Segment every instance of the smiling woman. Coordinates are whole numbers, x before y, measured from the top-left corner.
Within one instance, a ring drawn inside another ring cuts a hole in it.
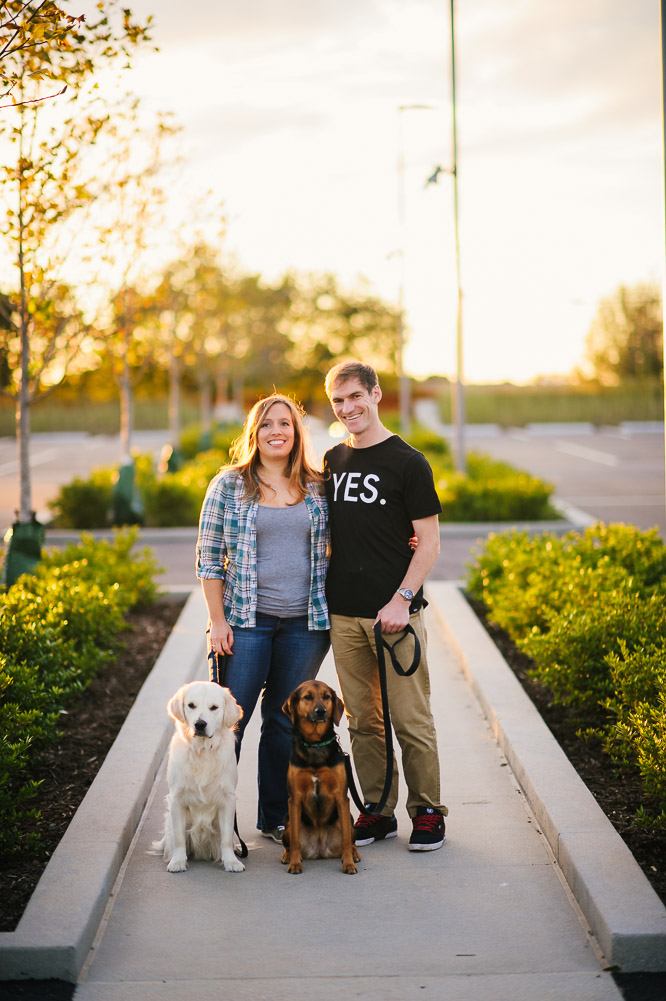
[[[324,591],[328,557],[328,518],[322,476],[308,458],[302,410],[291,398],[276,393],[259,401],[248,414],[242,434],[231,448],[232,461],[211,480],[202,508],[197,546],[197,567],[209,615],[209,645],[212,652],[225,658],[224,682],[245,711],[238,728],[237,754],[257,701],[261,698],[262,729],[259,747],[259,801],[257,826],[264,836],[280,841],[286,809],[286,777],[291,745],[291,728],[281,709],[291,693],[302,681],[314,679],[329,646],[329,623]]]

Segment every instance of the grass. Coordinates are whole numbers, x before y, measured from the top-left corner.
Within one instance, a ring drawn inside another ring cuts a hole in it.
[[[517,386],[507,384],[495,386],[468,385],[465,391],[466,421],[470,424],[497,424],[504,427],[520,427],[531,423],[552,422],[588,422],[598,426],[618,424],[623,421],[664,421],[664,397],[661,385],[655,382],[637,386],[612,388]],[[99,434],[118,434],[120,429],[119,402],[97,402],[86,399],[56,402],[57,398],[53,396],[34,405],[31,411],[31,427],[34,432],[55,431],[86,431]],[[140,398],[135,401],[135,430],[159,430],[168,428],[168,408],[166,398],[157,400]],[[7,401],[0,404],[0,436],[14,437],[15,433],[15,408]],[[186,397],[181,408],[181,425],[185,427],[198,421],[199,413],[196,399]],[[446,386],[439,396],[440,412],[445,423],[451,422],[451,392]]]
[[[97,402],[86,400],[74,403],[55,403],[50,399],[34,405],[31,409],[31,430],[36,433],[43,432],[87,431],[92,434],[114,435],[120,432],[120,411],[118,402]],[[135,430],[161,430],[169,427],[167,401],[147,401],[137,400],[135,404]],[[5,404],[0,407],[0,436],[13,437],[15,433],[15,416],[13,407]],[[197,421],[199,413],[197,405],[187,401],[181,408],[181,426]]]
[[[545,387],[534,386],[520,387],[509,385],[487,386],[467,386],[465,393],[466,421],[471,424],[497,424],[504,427],[520,427],[532,423],[567,422],[588,422],[598,426],[616,425],[624,421],[664,421],[664,399],[662,387],[656,382],[634,387],[601,388]],[[446,389],[439,399],[441,417],[447,424],[451,421],[451,393]]]

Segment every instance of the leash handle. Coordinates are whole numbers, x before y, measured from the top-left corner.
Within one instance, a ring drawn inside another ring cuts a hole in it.
[[[380,650],[382,664],[385,670],[383,651],[384,649],[388,650],[392,665],[397,674],[404,677],[408,677],[415,673],[419,665],[421,657],[421,649],[419,640],[417,635],[411,624],[407,624],[401,637],[395,643],[391,644],[384,639],[380,622],[376,622],[373,629],[378,658],[378,663],[380,659]],[[408,634],[412,634],[414,638],[414,654],[412,662],[408,669],[403,669],[398,660],[396,655],[395,650],[404,639],[406,639]]]
[[[221,686],[225,685],[227,662],[227,658],[225,654],[217,654],[212,648],[208,653],[209,667],[209,680]]]
[[[384,786],[378,803],[373,805],[364,804],[359,795],[354,779],[350,756],[345,753],[345,767],[347,774],[349,791],[353,801],[359,810],[371,816],[380,815],[387,801],[393,778],[393,744],[387,686],[385,650],[388,650],[392,665],[398,675],[404,677],[411,676],[418,668],[421,656],[421,645],[413,628],[409,623],[405,628],[404,635],[392,645],[384,641],[380,621],[373,628],[376,649],[385,735],[386,771]],[[409,632],[414,636],[414,655],[411,666],[405,670],[398,662],[395,649],[406,637]]]

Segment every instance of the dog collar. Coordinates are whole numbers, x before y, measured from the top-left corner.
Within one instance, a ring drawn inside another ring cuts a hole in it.
[[[331,744],[337,741],[337,737],[334,736],[328,740],[316,743],[309,743],[301,739],[301,743],[306,747],[316,748],[326,746]]]

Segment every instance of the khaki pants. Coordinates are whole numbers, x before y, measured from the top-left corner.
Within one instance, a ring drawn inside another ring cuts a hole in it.
[[[354,762],[365,802],[377,804],[380,800],[386,773],[384,725],[372,619],[333,615],[331,619],[331,641],[349,728]],[[417,671],[409,677],[398,676],[386,652],[387,693],[393,729],[401,749],[403,770],[408,791],[407,808],[410,817],[414,817],[418,806],[431,806],[446,815],[449,810],[440,802],[440,774],[436,732],[430,706],[430,690],[426,651],[427,638],[421,611],[409,618],[421,645],[421,660]],[[396,649],[399,662],[405,670],[411,664],[414,647],[413,638],[409,635]],[[389,816],[394,812],[398,797],[398,770],[394,757],[392,786],[382,815]],[[385,634],[386,642],[393,644],[402,634]]]

